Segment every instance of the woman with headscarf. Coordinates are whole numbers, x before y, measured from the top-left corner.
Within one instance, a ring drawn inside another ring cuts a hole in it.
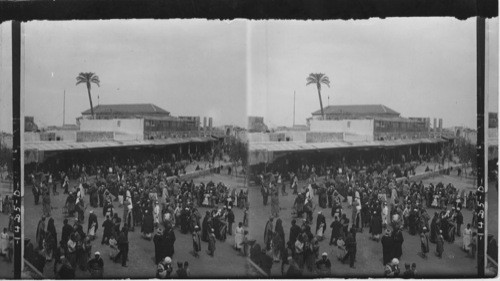
[[[274,234],[272,242],[273,255],[273,259],[275,262],[279,262],[283,256],[283,252],[285,249],[285,237],[284,230],[282,224],[282,219],[277,219]]]
[[[199,257],[198,251],[199,253],[201,250],[201,242],[198,225],[196,225],[195,227],[194,225],[194,230],[192,234],[193,244],[193,254],[195,257]]]
[[[45,217],[43,216],[39,222],[37,227],[36,234],[36,239],[37,245],[39,249],[42,249],[44,239],[46,234],[45,233]]]
[[[44,191],[42,200],[43,206],[43,215],[47,217],[50,217],[51,215],[51,205],[50,192],[48,191]]]
[[[271,214],[276,217],[280,216],[279,215],[280,208],[279,203],[279,192],[276,186],[274,184],[273,187],[271,190]]]
[[[209,239],[208,250],[208,254],[212,257],[213,257],[215,252],[216,246],[215,247],[216,242],[216,238],[214,233],[214,229],[212,228],[210,231],[208,239]]]
[[[444,238],[440,229],[436,241],[436,255],[440,258],[442,258],[442,254],[444,251]]]
[[[437,238],[439,230],[439,226],[440,224],[438,214],[436,211],[434,214],[434,216],[431,222],[430,229],[430,237],[429,241],[432,243],[436,243]]]
[[[270,250],[271,248],[271,243],[273,236],[274,238],[273,231],[273,217],[270,217],[265,226],[264,238],[264,242],[266,246],[265,250]]]
[[[48,222],[47,229],[47,234],[45,238],[45,242],[47,247],[45,248],[47,253],[47,260],[51,260],[53,255],[52,254],[56,248],[58,244],[57,243],[57,234],[56,229],[54,223],[54,219],[50,218]]]
[[[208,243],[209,231],[211,227],[212,226],[209,226],[210,211],[206,211],[206,214],[203,220],[202,225],[202,233],[201,240]]]

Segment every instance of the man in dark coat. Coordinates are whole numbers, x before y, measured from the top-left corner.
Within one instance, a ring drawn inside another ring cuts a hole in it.
[[[438,214],[439,213],[435,212],[434,216],[431,222],[430,229],[430,237],[429,241],[432,243],[436,243],[438,231],[439,230],[438,219]]]
[[[266,188],[264,184],[262,184],[261,191],[263,198],[263,205],[266,206],[267,206],[268,201],[269,191],[267,187]]]
[[[457,208],[456,219],[456,225],[457,223],[456,232],[457,230],[456,235],[460,237],[461,233],[461,226],[463,223],[463,216],[461,212],[460,208]]]
[[[128,229],[125,229],[120,232],[117,242],[119,250],[119,253],[115,256],[114,261],[114,262],[118,262],[121,257],[121,263],[123,267],[127,267],[126,262],[127,262],[128,254],[128,240],[127,236],[128,232]]]
[[[190,209],[186,208],[182,210],[181,211],[181,216],[180,214],[181,224],[181,233],[185,234],[188,232],[189,228],[189,219],[190,215],[189,210]]]
[[[73,232],[73,227],[72,227],[68,224],[68,220],[64,218],[62,231],[61,238],[61,242],[63,242],[65,246],[66,245],[72,232]]]
[[[232,210],[231,206],[229,206],[228,209],[227,218],[228,226],[227,231],[228,235],[232,235],[232,226],[235,221],[235,216]]]
[[[165,236],[166,256],[167,256],[172,258],[175,252],[174,244],[176,239],[175,234],[172,227],[165,229]]]
[[[112,235],[113,234],[114,226],[113,222],[110,220],[109,216],[106,216],[106,218],[102,225],[104,230],[103,231],[103,237],[101,243],[102,244],[108,244],[109,239]]]
[[[402,229],[396,228],[395,229],[392,236],[393,238],[394,247],[392,248],[394,249],[393,256],[394,257],[398,259],[400,259],[402,255],[402,245],[404,241],[403,234],[401,230]]]
[[[389,229],[387,229],[384,236],[381,238],[381,242],[383,247],[383,265],[386,265],[392,260],[393,256],[393,252],[394,242]]]
[[[345,242],[346,246],[347,254],[342,261],[343,262],[345,262],[349,257],[349,263],[351,268],[355,268],[354,266],[355,258],[357,250],[357,245],[354,234],[353,232],[349,232],[349,233]]]
[[[39,203],[40,194],[40,190],[36,185],[36,183],[33,183],[32,191],[34,196],[35,204],[36,205],[40,204]]]
[[[332,232],[331,237],[329,244],[329,245],[333,245],[341,235],[342,224],[340,222],[338,217],[336,215],[334,218],[334,221],[331,223],[330,228],[332,228]]]
[[[323,215],[321,211],[319,212],[318,213],[316,225],[316,229],[315,232],[316,234],[321,226],[323,229],[323,235],[324,235],[326,228],[326,219],[324,215]]]
[[[210,212],[208,211],[206,211],[206,214],[203,220],[202,225],[202,231],[201,240],[205,242],[208,242],[208,239],[209,231],[211,227],[209,224]]]
[[[417,230],[417,211],[415,210],[411,210],[409,216],[409,234],[411,235],[415,235]]]
[[[89,216],[88,221],[88,225],[87,234],[91,228],[93,224],[94,223],[95,223],[95,227],[94,231],[96,231],[93,233],[97,233],[98,226],[97,215],[92,211],[91,210]]]
[[[294,218],[291,223],[292,223],[292,226],[290,228],[289,240],[292,246],[293,245],[294,245],[298,236],[299,236],[301,232],[301,228],[300,227],[296,225],[296,221]]]
[[[161,229],[158,229],[157,232],[153,238],[153,240],[155,248],[155,263],[157,264],[165,258],[164,253],[163,242],[164,238]]]

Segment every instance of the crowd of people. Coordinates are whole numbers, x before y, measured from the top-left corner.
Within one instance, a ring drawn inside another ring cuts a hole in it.
[[[56,172],[52,170],[40,173],[32,173],[28,179],[33,189],[34,203],[38,204],[41,195],[43,216],[38,223],[35,242],[28,244],[27,251],[34,257],[33,262],[42,272],[46,263],[54,260],[54,272],[57,277],[66,278],[75,274],[75,270],[89,271],[92,277],[102,277],[104,269],[101,254],[96,252],[91,259],[93,242],[100,235],[101,245],[106,245],[109,249],[112,261],[126,267],[129,254],[129,233],[139,229],[141,237],[154,243],[155,253],[155,261],[158,266],[157,276],[168,277],[172,273],[171,264],[175,251],[176,229],[183,235],[193,235],[193,256],[198,257],[202,248],[202,242],[207,242],[207,255],[215,257],[216,241],[225,241],[229,235],[234,235],[234,249],[244,255],[248,221],[248,191],[244,188],[231,187],[221,182],[217,183],[211,182],[195,184],[193,180],[184,180],[172,176],[178,173],[170,167],[178,167],[179,162],[163,164],[148,160],[143,163],[128,159],[125,164],[120,165],[116,162],[93,165],[70,165],[67,170]],[[54,209],[51,203],[51,197],[60,195],[67,197],[61,210],[66,218],[63,223],[60,241],[57,241],[57,232],[53,216]],[[237,225],[233,208],[240,208],[245,215]],[[189,273],[188,264],[182,263],[176,272],[184,276]],[[104,221],[99,222],[96,213],[102,211]],[[202,218],[201,208],[208,210]]]
[[[435,243],[435,255],[441,259],[445,250],[445,241],[453,243],[458,235],[462,237],[462,248],[470,258],[475,258],[477,243],[477,218],[475,193],[458,189],[450,183],[446,185],[442,183],[425,185],[421,182],[415,182],[399,177],[414,174],[415,167],[411,164],[385,167],[379,163],[372,163],[362,169],[356,165],[354,170],[345,164],[328,166],[303,164],[295,172],[277,172],[262,174],[257,178],[263,198],[263,204],[267,205],[267,197],[271,195],[271,217],[265,226],[263,253],[254,252],[254,257],[264,271],[270,272],[273,262],[282,262],[282,274],[287,277],[300,276],[304,270],[321,275],[328,273],[331,263],[326,252],[319,256],[319,242],[327,238],[328,226],[331,230],[329,244],[337,253],[337,257],[341,263],[347,263],[354,269],[357,249],[356,236],[367,229],[371,239],[382,244],[382,261],[387,276],[416,276],[409,263],[405,265],[406,271],[400,275],[398,265],[401,258],[404,240],[403,231],[407,231],[410,236],[420,237],[422,258],[428,258],[431,243]],[[292,212],[293,217],[287,241],[284,235],[282,221],[279,215],[279,199],[280,189],[283,196],[289,189],[295,197]],[[463,209],[472,210],[472,221],[464,226],[464,219],[462,213]],[[323,209],[331,209],[332,222],[327,223]],[[301,179],[306,179],[306,184],[301,186]],[[317,211],[316,222],[313,216]],[[434,214],[427,213],[434,209]]]

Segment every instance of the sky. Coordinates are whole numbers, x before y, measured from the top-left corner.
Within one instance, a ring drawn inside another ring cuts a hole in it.
[[[33,117],[40,126],[61,125],[63,121],[63,97],[66,92],[66,123],[71,124],[90,106],[85,85],[75,85],[78,72],[94,72],[100,77],[101,87],[92,85],[93,105],[119,103],[154,103],[175,115],[189,115],[213,117],[215,126],[226,124],[246,125],[247,115],[264,116],[266,123],[272,127],[293,124],[293,96],[296,91],[295,124],[304,124],[312,112],[319,109],[318,95],[314,86],[306,86],[306,77],[313,72],[322,72],[330,76],[331,88],[323,87],[322,97],[324,106],[336,104],[383,104],[408,117],[444,118],[444,127],[460,125],[476,128],[476,19],[462,21],[452,18],[392,18],[351,21],[255,21],[157,20],[63,21],[34,21],[23,24],[24,54],[23,74],[24,114]],[[0,130],[11,132],[11,24],[7,22],[0,25]],[[490,111],[498,112],[498,19],[488,20],[488,51],[487,92],[490,97]]]
[[[215,126],[230,124],[246,126],[246,38],[244,21],[225,22],[198,20],[114,20],[110,21],[33,21],[24,25],[25,69],[25,115],[34,117],[38,126],[63,125],[64,92],[66,97],[66,107],[65,123],[74,125],[81,112],[90,108],[87,90],[84,84],[76,85],[76,78],[80,72],[94,72],[100,79],[100,88],[93,84],[91,91],[94,106],[101,104],[134,103],[152,103],[168,111],[175,116],[189,116],[212,117]]]
[[[420,117],[443,118],[443,127],[459,126],[476,127],[476,19],[462,21],[452,18],[392,18],[383,20],[377,19],[358,21],[280,21],[254,22],[250,27],[250,39],[251,67],[248,104],[248,114],[263,117],[266,124],[271,127],[293,125],[294,93],[295,95],[295,124],[305,124],[310,114],[320,108],[318,95],[315,85],[306,86],[306,77],[311,73],[325,73],[330,79],[331,87],[323,86],[322,91],[323,106],[354,104],[383,104],[401,113],[405,117]],[[489,81],[488,92],[492,94],[490,110],[498,112],[498,19],[489,20]]]

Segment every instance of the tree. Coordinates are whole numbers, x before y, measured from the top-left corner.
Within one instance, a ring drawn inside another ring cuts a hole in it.
[[[90,106],[92,118],[95,118],[94,113],[92,100],[91,95],[91,83],[95,83],[99,88],[100,86],[100,81],[98,76],[91,72],[81,72],[76,78],[77,82],[76,85],[78,85],[82,83],[85,83],[87,87]]]
[[[306,78],[307,82],[306,86],[312,84],[316,84],[318,92],[319,102],[320,102],[321,114],[323,120],[325,117],[324,112],[321,95],[321,84],[324,84],[330,87],[330,82],[328,76],[325,75],[327,74],[319,73],[312,73]]]

